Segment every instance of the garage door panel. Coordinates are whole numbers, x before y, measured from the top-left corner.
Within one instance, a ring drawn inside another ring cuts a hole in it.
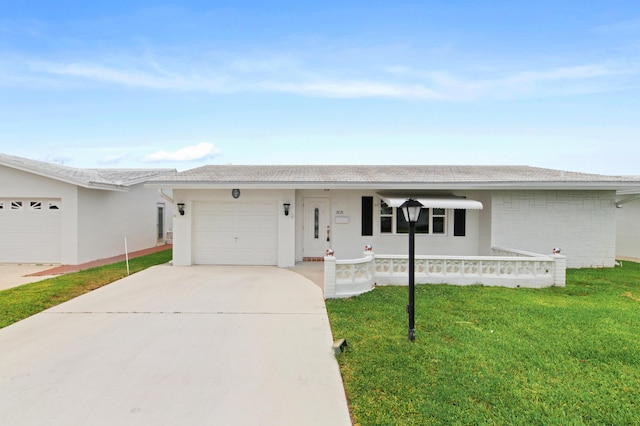
[[[200,264],[277,265],[277,206],[275,202],[251,202],[213,203],[203,202],[195,204],[195,214],[193,234],[193,251],[194,263]]]
[[[227,249],[222,252],[217,250],[203,249],[198,255],[193,263],[200,264],[236,265],[274,265],[273,254],[271,250],[262,250],[252,249],[251,255],[249,257],[246,251],[241,249]]]
[[[31,203],[38,200],[10,200],[4,199],[0,211],[0,262],[19,263],[61,263],[61,213],[59,208],[61,204],[60,200],[40,200],[36,210]],[[22,201],[22,207],[18,209],[11,208],[14,201]],[[49,204],[55,204],[59,209],[48,209]]]
[[[225,216],[221,217],[211,214],[204,214],[197,218],[196,226],[199,232],[220,232],[226,230],[235,228],[237,222],[234,218],[226,217]]]
[[[276,249],[275,239],[277,235],[269,233],[255,233],[251,235],[239,234],[231,232],[219,232],[217,233],[200,233],[197,240],[200,240],[199,247],[213,247],[223,249],[243,249],[245,250],[253,248],[272,249]]]

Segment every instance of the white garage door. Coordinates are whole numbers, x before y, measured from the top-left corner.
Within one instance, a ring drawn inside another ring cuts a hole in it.
[[[0,199],[0,262],[13,263],[61,263],[61,203],[59,199]]]
[[[194,206],[193,251],[195,264],[259,265],[277,265],[277,207],[275,202],[237,202],[226,203],[198,202]]]

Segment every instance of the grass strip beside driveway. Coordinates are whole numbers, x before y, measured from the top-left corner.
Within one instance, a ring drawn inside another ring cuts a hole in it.
[[[64,275],[0,291],[0,329],[37,313],[125,277],[127,273],[125,261],[98,267]],[[155,265],[166,263],[172,259],[172,250],[170,249],[129,260],[130,272],[135,273]]]
[[[416,287],[416,342],[407,340],[407,287],[380,287],[369,293],[349,299],[326,301],[334,337],[347,339],[349,346],[338,358],[354,422],[359,425],[506,424],[640,424],[640,263],[624,262],[623,268],[568,270],[567,286],[542,289],[515,289],[476,286],[420,285]]]

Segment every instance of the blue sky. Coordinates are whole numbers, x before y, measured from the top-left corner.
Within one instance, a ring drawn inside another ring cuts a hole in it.
[[[79,167],[173,167],[183,170],[206,164],[520,164],[596,173],[640,175],[640,3],[636,1],[367,1],[320,2],[311,5],[296,1],[108,1],[98,5],[85,1],[22,1],[0,3],[0,152]]]

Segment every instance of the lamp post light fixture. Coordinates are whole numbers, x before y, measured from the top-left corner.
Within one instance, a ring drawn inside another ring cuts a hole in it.
[[[414,199],[410,198],[399,207],[402,209],[405,220],[409,223],[409,262],[408,266],[409,272],[409,290],[407,310],[408,316],[408,337],[410,341],[415,341],[415,305],[414,307],[415,298],[415,225],[419,218],[421,210],[423,206],[420,202]]]

